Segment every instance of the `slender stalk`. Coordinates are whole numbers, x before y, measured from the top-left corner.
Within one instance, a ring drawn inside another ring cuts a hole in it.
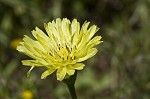
[[[72,99],[77,99],[77,97],[75,87],[74,85],[76,80],[77,72],[77,70],[74,75],[70,76],[68,79],[64,79],[63,81],[67,86],[71,95]]]
[[[68,88],[71,95],[72,99],[77,99],[77,97],[74,85],[67,85]]]

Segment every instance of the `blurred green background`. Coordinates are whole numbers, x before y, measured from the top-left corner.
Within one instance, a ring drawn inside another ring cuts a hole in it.
[[[28,71],[29,67],[22,66],[20,61],[23,59],[28,59],[28,57],[16,51],[15,48],[24,35],[31,35],[31,31],[37,26],[43,30],[43,23],[49,22],[58,17],[62,18],[66,17],[70,19],[77,18],[79,22],[83,23],[86,19],[87,20],[101,28],[96,35],[101,35],[104,41],[101,45],[97,47],[99,51],[97,55],[85,62],[86,66],[84,70],[80,71],[77,78],[76,85],[77,92],[79,99],[150,99],[150,32],[150,0],[0,0],[0,99],[70,99],[70,96],[65,84],[61,83],[57,81],[54,73],[45,80],[40,80],[40,75],[44,70],[37,68],[32,71],[30,77],[26,77],[26,72]]]

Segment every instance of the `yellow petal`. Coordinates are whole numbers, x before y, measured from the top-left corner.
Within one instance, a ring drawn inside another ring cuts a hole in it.
[[[30,72],[33,70],[34,66],[32,66],[27,73],[27,77],[31,76],[30,75]]]
[[[64,34],[65,39],[68,39],[66,40],[71,41],[71,36],[70,29],[69,24],[70,26],[70,21],[68,19],[64,18],[62,21],[61,28],[63,36]]]
[[[56,76],[57,74],[57,80],[61,81],[65,78],[66,72],[66,67],[60,67],[57,71]]]
[[[78,23],[76,19],[73,19],[72,23],[71,24],[71,31],[72,37],[77,31],[79,33]]]
[[[58,28],[58,26],[53,20],[51,26],[52,27],[49,27],[53,35],[56,37],[60,44],[61,44],[60,39],[60,37],[59,32],[57,28]],[[60,20],[58,19],[56,19],[57,23],[60,23],[58,21]]]
[[[103,42],[104,41],[101,41],[99,40],[103,37],[99,36],[94,37],[91,41],[90,39],[90,42],[87,44],[88,48],[91,48]]]
[[[86,46],[83,47],[85,48],[78,50],[80,51],[76,52],[75,57],[78,58],[85,57],[83,56],[87,55],[88,47]]]
[[[89,35],[90,34],[88,39],[91,39],[94,35],[99,29],[96,25],[94,25],[90,27],[88,31]]]
[[[23,41],[27,44],[31,46],[39,49],[45,52],[46,52],[42,45],[37,41],[35,41],[29,37],[25,35],[25,38],[24,36]]]
[[[38,57],[42,57],[41,54],[40,54],[31,46],[26,43],[25,42],[24,47],[29,50],[33,55],[34,53],[34,56]]]
[[[86,44],[88,43],[89,39],[88,40],[89,34],[87,32],[85,35],[81,36],[82,38],[80,42],[79,42],[77,46],[77,50],[83,49]]]
[[[60,48],[60,53],[61,53],[63,58],[66,60],[67,60],[68,52],[66,48],[66,46],[62,48]]]
[[[36,26],[35,30],[32,31],[33,36],[37,39],[37,35],[43,38],[44,38],[47,42],[49,38],[48,37],[44,32],[37,27]]]
[[[66,66],[66,70],[68,75],[73,75],[75,72],[74,67],[72,66]]]
[[[82,26],[80,33],[84,33],[83,34],[87,33],[87,29],[90,23],[90,22],[85,21],[83,25]]]
[[[67,68],[67,74],[71,76],[72,75],[75,73],[75,70],[68,70]]]
[[[82,63],[77,63],[72,66],[72,67],[76,69],[77,70],[82,70],[83,69],[85,65]]]
[[[98,51],[96,48],[92,48],[90,49],[89,49],[86,56],[78,59],[78,62],[81,62],[86,60],[90,58],[95,55]]]
[[[53,23],[49,22],[47,25],[46,23],[45,26],[46,32],[47,32],[49,37],[51,38],[52,35],[54,35],[55,39],[59,45],[60,43],[60,37],[59,33],[55,27],[56,26],[54,21]]]
[[[44,66],[36,60],[24,60],[22,61],[21,61],[23,65],[28,66]]]
[[[18,51],[23,53],[28,56],[32,58],[36,58],[37,57],[24,46],[22,45],[18,46],[17,45],[17,49]]]
[[[72,44],[73,48],[76,44],[77,46],[77,44],[81,39],[82,36],[81,35],[79,39],[80,26],[80,23],[75,21],[75,19],[71,25],[72,33]],[[74,28],[74,26],[75,26],[75,27]]]
[[[55,71],[55,70],[57,70],[52,68],[47,70],[41,75],[41,79],[44,79]]]

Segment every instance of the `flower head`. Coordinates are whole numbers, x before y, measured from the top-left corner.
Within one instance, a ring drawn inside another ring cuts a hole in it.
[[[10,46],[11,48],[16,49],[16,48],[19,44],[20,41],[21,43],[22,39],[18,38],[13,40],[12,39]]]
[[[31,91],[30,90],[27,90],[23,91],[21,95],[22,95],[22,99],[32,99],[33,97],[33,95]]]
[[[23,59],[22,64],[27,66],[31,66],[30,70],[28,71],[28,75],[34,67],[46,67],[46,71],[41,75],[41,79],[45,78],[49,75],[56,71],[57,80],[61,81],[67,77],[68,77],[74,74],[76,69],[77,70],[82,70],[85,66],[82,62],[90,58],[96,54],[98,50],[94,47],[102,42],[101,40],[100,42],[101,36],[92,37],[94,36],[94,35],[99,29],[96,25],[92,25],[92,26],[88,28],[90,22],[84,22],[84,23],[80,29],[80,23],[75,19],[71,22],[66,18],[62,18],[64,19],[57,18],[56,20],[48,23],[44,25],[46,32],[45,34],[43,31],[36,27],[32,32],[33,37],[34,35],[35,40],[34,40],[29,37],[25,35],[22,42],[20,44],[17,48],[18,51],[23,53],[32,58],[32,60],[24,60]]]

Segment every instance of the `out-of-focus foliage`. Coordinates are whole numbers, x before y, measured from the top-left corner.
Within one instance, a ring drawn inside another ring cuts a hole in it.
[[[24,35],[31,35],[30,31],[34,29],[35,26],[42,28],[44,23],[52,20],[58,17],[66,17],[70,19],[77,18],[80,22],[84,22],[86,20],[90,21],[95,24],[96,24],[101,28],[97,35],[102,35],[104,43],[98,47],[99,53],[93,58],[87,61],[86,62],[86,67],[82,72],[78,72],[78,75],[76,85],[77,92],[79,99],[150,99],[150,65],[150,38],[150,0],[0,0],[0,99],[25,99],[21,94],[25,93],[27,89],[33,97],[33,99],[69,99],[70,97],[67,89],[65,85],[55,80],[55,75],[53,75],[44,80],[41,80],[39,75],[44,71],[40,69],[35,69],[32,73],[30,77],[26,78],[26,73],[29,67],[23,67],[20,62],[23,59],[30,59],[19,53],[14,49],[18,42]]]

